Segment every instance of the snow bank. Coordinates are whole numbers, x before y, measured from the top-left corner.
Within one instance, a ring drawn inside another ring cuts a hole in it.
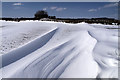
[[[3,45],[1,46],[3,51],[2,58],[3,56],[3,64],[2,68],[3,72],[2,77],[5,78],[98,78],[96,77],[105,78],[117,78],[118,70],[118,61],[120,60],[118,56],[119,55],[118,50],[118,30],[112,29],[106,29],[105,25],[91,24],[91,25],[86,23],[72,24],[61,23],[44,21],[43,22],[39,21],[11,22],[7,22],[3,21]],[[9,44],[13,42],[15,42],[13,44]],[[27,34],[25,35],[23,37],[23,34]],[[18,44],[21,42],[23,44]],[[10,47],[10,46],[14,46],[15,47]]]

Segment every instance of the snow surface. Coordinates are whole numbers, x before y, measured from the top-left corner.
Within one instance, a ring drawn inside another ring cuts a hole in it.
[[[118,78],[118,61],[120,60],[118,50],[118,29],[111,29],[112,28],[117,28],[119,27],[114,25],[114,26],[98,24],[88,24],[86,23],[70,24],[58,22],[38,21],[20,21],[22,22],[0,21],[2,22],[2,26],[0,28],[2,28],[2,34],[0,34],[2,37],[2,45],[0,46],[2,50],[1,57],[2,55],[2,67],[0,70],[2,70],[2,74],[1,77],[6,78]]]

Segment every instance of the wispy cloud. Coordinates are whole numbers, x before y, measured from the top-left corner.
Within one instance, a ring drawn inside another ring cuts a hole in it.
[[[49,9],[53,10],[57,9],[57,7],[52,7]]]
[[[118,3],[113,3],[105,5],[102,7],[97,8],[100,10],[101,9],[114,7],[118,6]]]
[[[16,10],[18,9],[21,9],[21,5],[24,5],[22,3],[19,2],[11,4],[15,7],[12,8]]]
[[[112,4],[104,5],[104,7],[102,8],[106,8],[118,6],[118,3],[116,3]]]
[[[43,10],[47,10],[47,8],[43,8]]]
[[[64,7],[59,7],[53,6],[55,7],[50,7],[51,10],[62,11],[68,9]]]
[[[87,11],[91,12],[94,12],[102,9],[114,7],[118,6],[118,3],[110,3],[112,4],[107,4],[102,7],[101,7],[94,9],[90,9]]]
[[[16,6],[20,6],[24,4],[20,3],[13,3],[12,5]]]
[[[90,9],[87,11],[92,12],[96,12],[98,10],[96,9]]]
[[[66,8],[57,8],[56,11],[62,11],[68,9]]]

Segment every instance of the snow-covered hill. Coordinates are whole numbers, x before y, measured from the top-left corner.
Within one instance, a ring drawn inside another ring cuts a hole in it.
[[[117,78],[118,76],[118,61],[120,60],[118,56],[119,55],[118,50],[118,31],[117,29],[110,29],[112,28],[117,28],[119,27],[114,25],[90,24],[84,23],[74,24],[70,24],[57,22],[37,21],[11,22],[1,21],[2,23],[2,45],[0,46],[2,49],[2,53],[1,53],[3,65],[2,63],[2,75],[0,75],[4,78],[94,78],[98,77],[103,78]]]

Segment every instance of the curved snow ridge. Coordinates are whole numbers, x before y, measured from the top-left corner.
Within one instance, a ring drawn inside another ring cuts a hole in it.
[[[42,22],[27,22],[23,21],[21,22],[2,22],[2,24],[4,27],[2,29],[2,45],[0,45],[1,51],[0,55],[1,54],[5,54],[9,52],[14,49],[18,48],[18,47],[23,45],[27,43],[32,40],[33,40],[38,37],[44,34],[45,33],[47,33],[51,30],[55,29],[57,27],[54,25],[52,25],[49,23],[48,22],[46,26],[45,24],[47,23]]]
[[[117,70],[118,66],[117,65],[118,57],[116,56],[120,53],[117,52],[117,46],[118,48],[117,41],[117,32],[114,30],[110,30],[102,28],[97,29],[96,27],[88,26],[90,25],[86,23],[76,24],[78,25],[70,24],[54,23],[53,21],[52,25],[49,21],[50,26],[56,26],[58,27],[53,29],[41,36],[18,48],[14,50],[9,53],[3,55],[3,63],[5,63],[2,68],[3,72],[3,78],[94,78],[98,77],[103,78],[109,78],[113,77],[116,78]],[[37,22],[33,25],[37,25],[39,24],[48,26],[48,23],[37,23]],[[38,27],[41,28],[41,27],[42,26]]]
[[[79,51],[77,56],[72,62],[68,68],[66,68],[66,70],[62,73],[64,74],[61,74],[60,78],[96,78],[98,74],[99,70],[98,66],[95,60],[94,59],[93,55],[92,53],[94,52],[92,52],[97,42],[97,40],[90,35],[88,31],[86,32],[87,34],[86,36],[88,37],[88,41],[84,41],[88,43],[84,43],[83,42],[84,46],[81,50],[80,47],[81,46],[77,47],[80,49],[78,49]],[[78,44],[80,45],[82,43]],[[87,56],[87,60],[86,58]],[[74,74],[71,74],[72,73]]]
[[[52,37],[58,29],[58,28],[55,29],[46,33],[42,36],[32,41],[31,41],[25,45],[18,48],[6,54],[2,55],[2,64],[3,62],[2,67],[4,67],[22,58],[23,57],[24,57],[29,54],[40,48],[46,44]]]
[[[21,67],[19,67],[19,65],[17,69],[17,65],[16,66],[16,71],[14,72],[8,72],[9,74],[12,73],[9,76],[9,77],[20,78],[20,77],[25,78],[56,78],[63,77],[61,78],[69,77],[67,78],[74,77],[82,77],[80,78],[87,77],[96,77],[98,73],[98,68],[97,64],[94,60],[92,55],[92,51],[96,43],[96,40],[89,35],[88,32],[89,31],[83,31],[78,33],[76,33],[74,38],[73,36],[70,40],[69,40],[60,45],[53,48],[42,54],[44,55],[41,56],[38,54],[42,52],[37,53],[38,55],[38,57],[32,60],[31,61],[29,64],[25,65],[21,65]],[[32,53],[31,51],[32,55],[31,57],[33,57],[37,56],[34,52]],[[4,75],[4,77],[8,77],[8,76],[9,75]],[[86,56],[90,57],[86,59],[85,56]],[[51,42],[53,38],[54,40],[54,37],[52,37],[51,40]],[[6,70],[4,72],[4,74],[6,73],[7,74]],[[69,74],[71,73],[75,75],[73,75]],[[17,64],[18,63],[14,63],[14,64]],[[5,67],[5,69],[8,68],[6,67]],[[48,45],[48,44],[49,43],[45,44]],[[38,48],[37,52],[39,50]],[[85,71],[85,72],[82,71],[86,70]],[[88,73],[91,72],[91,74]],[[72,70],[71,68],[72,66]],[[79,76],[78,74],[79,72]],[[79,69],[81,70],[78,70]]]
[[[100,30],[94,31],[89,32],[95,39],[96,37],[97,43],[93,51],[94,54],[93,55],[95,60],[98,64],[100,69],[100,71],[97,77],[100,78],[118,78],[118,63],[119,59],[118,55],[119,57],[118,48],[118,38],[116,34],[118,34],[118,32],[113,32],[109,30],[104,29],[100,29],[102,30],[99,29]],[[100,35],[100,37],[98,36],[96,35]],[[101,33],[101,30],[103,31]],[[108,37],[105,36],[107,35]]]

